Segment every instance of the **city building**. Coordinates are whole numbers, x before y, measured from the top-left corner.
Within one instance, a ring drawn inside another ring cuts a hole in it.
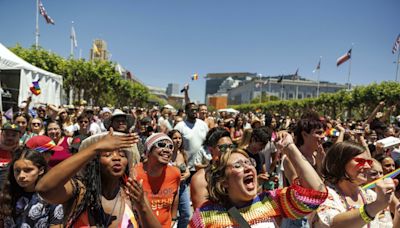
[[[95,39],[93,43],[90,52],[90,60],[109,60],[109,53],[107,49],[107,43],[103,40],[99,39]]]
[[[275,96],[282,100],[287,100],[309,98],[313,98],[317,97],[322,93],[333,93],[348,87],[345,85],[323,81],[318,82],[313,80],[306,79],[295,75],[283,75],[281,76],[255,77],[251,80],[242,81],[240,85],[228,90],[228,105],[233,105],[250,103],[253,98],[260,97],[261,94]]]
[[[180,91],[179,84],[175,83],[169,83],[166,90],[166,94],[169,96],[174,95],[181,95]]]
[[[205,80],[206,78],[206,84],[205,93],[206,103],[208,100],[208,96],[210,95],[214,96],[216,94],[221,94],[225,93],[230,89],[239,85],[239,82],[249,80],[256,76],[256,73],[242,72],[234,72],[230,73],[210,73],[206,75]],[[228,82],[223,82],[227,80],[228,78]]]

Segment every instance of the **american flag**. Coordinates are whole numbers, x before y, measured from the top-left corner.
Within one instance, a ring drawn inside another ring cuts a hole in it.
[[[398,51],[400,44],[400,33],[397,37],[397,38],[392,49],[392,53],[394,54]]]
[[[48,15],[41,1],[39,1],[39,9],[40,13],[45,19],[48,24],[52,24],[54,25],[55,23],[53,19],[49,16]]]

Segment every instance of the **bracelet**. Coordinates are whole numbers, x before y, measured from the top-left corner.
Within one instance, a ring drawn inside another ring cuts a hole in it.
[[[284,145],[284,149],[288,148],[291,144],[295,144],[292,142],[288,143],[285,147]]]
[[[370,217],[367,213],[363,204],[359,209],[360,215],[364,222],[368,224],[369,223],[374,219]]]

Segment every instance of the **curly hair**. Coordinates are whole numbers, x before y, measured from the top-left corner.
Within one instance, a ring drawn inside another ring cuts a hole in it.
[[[8,164],[7,177],[1,189],[3,190],[0,193],[0,219],[11,216],[15,215],[15,206],[16,202],[23,194],[25,192],[23,188],[19,185],[15,179],[14,174],[14,166],[15,162],[21,159],[28,160],[32,162],[38,169],[45,171],[37,178],[36,182],[47,172],[48,166],[46,161],[42,153],[27,148],[23,148],[17,150],[14,154],[14,159]]]
[[[219,163],[211,168],[206,170],[206,180],[208,184],[207,189],[209,194],[208,199],[213,202],[219,204],[229,207],[231,203],[229,198],[227,189],[223,186],[223,182],[227,179],[226,172],[226,168],[228,164],[228,161],[232,154],[237,153],[241,154],[247,158],[249,158],[248,154],[244,151],[240,149],[234,149],[234,150],[223,153],[220,158]]]

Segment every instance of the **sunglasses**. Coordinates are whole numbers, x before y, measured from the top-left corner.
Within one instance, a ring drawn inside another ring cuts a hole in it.
[[[41,126],[41,123],[32,123],[33,126]]]
[[[82,123],[80,124],[85,123],[86,123],[86,124],[90,122],[88,121],[79,121],[79,123]]]
[[[217,145],[218,149],[222,152],[226,152],[228,149],[232,150],[236,148],[237,146],[234,144],[220,144],[222,145]]]
[[[353,159],[357,164],[358,167],[362,167],[365,166],[366,162],[369,166],[372,166],[373,162],[374,161],[370,159],[358,158],[353,158]]]
[[[166,148],[172,150],[173,150],[174,147],[173,144],[162,142],[157,142],[156,144],[155,142],[155,147],[158,148]]]
[[[245,168],[244,167],[245,165],[251,167],[256,167],[256,163],[255,159],[251,158],[243,160],[239,160],[231,164],[231,166],[235,169]]]

